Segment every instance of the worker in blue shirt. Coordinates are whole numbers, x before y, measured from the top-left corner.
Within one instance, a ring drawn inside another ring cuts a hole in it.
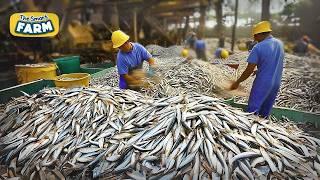
[[[201,60],[207,61],[206,54],[206,47],[205,42],[200,35],[196,41],[195,40],[194,48],[196,52],[197,58],[199,59],[203,59]]]
[[[240,83],[247,79],[250,75],[254,73],[255,67],[257,67],[256,76],[251,89],[248,105],[248,112],[253,112],[258,115],[262,117],[266,118],[270,115],[271,111],[279,90],[282,76],[284,55],[284,50],[283,43],[279,40],[275,38],[271,35],[271,24],[267,21],[263,21],[253,26],[253,33],[254,39],[258,42],[253,48],[247,60],[248,62],[247,67],[238,80],[231,85],[231,89],[237,89]]]
[[[141,80],[141,76],[137,76],[136,70],[142,70],[143,61],[147,61],[149,64],[149,70],[147,74],[149,76],[153,76],[154,72],[155,62],[151,55],[143,46],[138,43],[134,43],[129,41],[129,36],[120,30],[112,32],[112,38],[113,48],[119,48],[119,51],[117,55],[117,67],[119,75],[119,87],[122,89],[133,89],[135,90],[143,85]]]

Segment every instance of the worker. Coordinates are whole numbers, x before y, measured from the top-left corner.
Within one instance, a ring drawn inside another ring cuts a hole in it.
[[[181,52],[181,56],[185,58],[187,58],[189,55],[189,50],[186,48],[184,48]]]
[[[314,46],[311,42],[311,39],[306,35],[305,35],[297,41],[293,50],[295,50],[293,51],[299,55],[305,55],[309,53],[311,53],[320,54],[320,50]]]
[[[122,89],[131,89],[136,90],[135,86],[136,87],[142,87],[141,80],[141,76],[137,76],[133,73],[136,70],[142,70],[143,61],[147,61],[149,64],[149,70],[147,74],[149,76],[154,76],[155,61],[152,56],[142,45],[138,43],[134,43],[129,41],[129,36],[120,30],[112,32],[112,38],[113,48],[119,48],[119,51],[117,55],[117,67],[119,75],[119,87]]]
[[[189,34],[186,40],[186,44],[187,44],[189,48],[193,49],[194,48],[194,44],[197,39],[196,37],[196,33],[192,32],[189,32]]]
[[[207,61],[206,54],[206,47],[205,42],[200,35],[199,37],[198,35],[198,39],[195,41],[194,48],[198,59],[203,59],[201,60]]]
[[[222,48],[217,48],[217,50],[215,52],[215,56],[216,58],[225,59],[229,57],[229,53],[226,49]]]
[[[246,41],[246,47],[249,52],[250,52],[257,43],[256,41]]]
[[[247,79],[250,75],[255,74],[256,76],[251,89],[248,105],[248,112],[253,112],[260,116],[265,118],[269,116],[276,98],[277,94],[279,90],[282,76],[284,55],[284,50],[283,43],[279,40],[275,38],[271,35],[271,24],[267,21],[263,21],[253,26],[253,33],[254,39],[258,42],[253,48],[247,60],[248,64],[245,70],[242,74],[238,80],[231,85],[231,90],[237,89],[240,83]],[[255,73],[254,71],[257,66],[257,70]]]

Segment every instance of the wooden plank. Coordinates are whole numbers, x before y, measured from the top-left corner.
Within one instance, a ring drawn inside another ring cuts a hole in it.
[[[179,5],[165,6],[161,7],[163,6],[155,6],[152,8],[152,12],[154,13],[169,12],[179,11],[188,10],[195,10],[193,9],[198,8],[200,7],[200,3],[196,2],[192,3],[187,3]]]
[[[154,15],[157,17],[183,17],[190,16],[192,15],[194,11],[186,11],[184,12],[165,12],[157,14]]]

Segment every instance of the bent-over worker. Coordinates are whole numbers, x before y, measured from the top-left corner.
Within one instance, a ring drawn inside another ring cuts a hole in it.
[[[278,92],[279,91],[282,75],[283,68],[284,50],[283,43],[279,40],[275,38],[271,35],[271,24],[267,21],[263,21],[253,26],[253,33],[254,39],[258,42],[253,48],[247,60],[248,64],[245,70],[239,79],[231,85],[231,89],[237,89],[240,83],[247,79],[250,75],[254,73],[255,66],[257,66],[256,78],[254,80],[250,94],[248,105],[248,112],[252,112],[265,118],[269,116],[270,114]]]
[[[119,48],[119,51],[117,55],[117,66],[119,77],[119,87],[122,89],[129,89],[127,88],[133,89],[136,87],[141,87],[141,79],[140,79],[132,73],[136,70],[142,70],[143,61],[147,61],[149,64],[149,70],[147,74],[149,76],[154,76],[154,70],[155,62],[151,55],[142,45],[138,43],[134,43],[129,41],[129,36],[120,30],[112,32],[112,38],[113,48]]]
[[[293,51],[299,55],[306,55],[310,53],[319,54],[320,56],[320,51],[317,47],[313,45],[311,39],[306,35],[305,35],[297,41],[293,50],[295,50]]]
[[[229,57],[229,53],[226,49],[222,48],[217,48],[215,52],[215,57],[218,58],[223,59],[227,59]]]

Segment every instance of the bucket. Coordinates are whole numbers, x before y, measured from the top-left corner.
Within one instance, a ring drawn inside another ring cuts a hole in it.
[[[105,62],[107,63],[91,64],[82,64],[80,67],[80,71],[84,73],[94,74],[95,73],[111,67],[113,67],[113,63],[109,62]]]
[[[18,82],[21,84],[21,83],[25,83],[40,79],[54,80],[55,79],[57,75],[56,72],[56,68],[57,70],[56,64],[50,63],[45,63],[41,64],[35,64],[19,65],[15,65],[16,74]]]
[[[85,86],[85,87],[89,86],[90,78],[90,74],[86,73],[72,73],[68,74],[64,74],[56,77],[56,79],[54,82],[56,87],[66,88],[77,87]]]
[[[55,62],[56,62],[57,65],[61,74],[78,73],[80,72],[80,57],[78,56],[69,56],[65,57],[52,60]]]

